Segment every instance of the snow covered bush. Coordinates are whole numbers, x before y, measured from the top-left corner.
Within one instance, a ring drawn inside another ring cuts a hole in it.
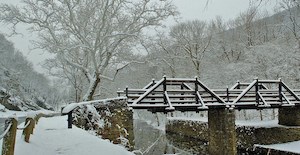
[[[80,128],[87,130],[93,134],[101,136],[104,139],[109,139],[112,143],[116,144],[120,144],[131,150],[133,149],[133,129],[132,112],[126,108],[126,100],[123,98],[121,99],[103,100],[96,103],[85,102],[88,104],[79,104],[73,111],[73,124]]]
[[[94,106],[90,105],[81,105],[79,106],[73,110],[73,116],[72,114],[73,120],[73,124],[74,124],[78,127],[82,128],[86,130],[93,131],[97,132],[99,129],[103,127],[103,124],[101,120],[100,116],[97,112]]]

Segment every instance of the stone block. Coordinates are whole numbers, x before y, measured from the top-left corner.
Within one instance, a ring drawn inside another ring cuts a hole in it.
[[[300,108],[299,106],[297,107],[292,107],[280,108],[278,111],[278,117],[279,123],[280,125],[293,126],[300,126]]]
[[[209,146],[208,151],[209,149],[209,154],[214,155],[236,155],[237,153],[236,143],[235,120],[235,115],[234,111],[226,109],[209,109],[208,114],[209,137]]]

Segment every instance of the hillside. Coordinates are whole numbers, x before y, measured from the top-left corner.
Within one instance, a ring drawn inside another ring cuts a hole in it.
[[[258,13],[250,20],[247,12],[231,21],[214,20],[213,24],[205,23],[206,28],[202,31],[203,37],[201,38],[192,27],[193,21],[180,23],[170,28],[170,32],[164,32],[144,42],[148,53],[146,56],[136,56],[135,59],[146,63],[140,64],[132,64],[128,67],[120,71],[114,82],[106,81],[105,83],[110,85],[102,95],[105,97],[110,97],[115,94],[115,90],[119,88],[124,89],[127,85],[131,88],[142,88],[154,78],[158,80],[165,75],[168,77],[184,77],[189,78],[197,76],[211,88],[222,88],[233,85],[236,81],[247,82],[252,82],[254,78],[265,79],[276,79],[280,78],[286,83],[294,88],[300,88],[300,72],[299,68],[300,62],[300,49],[298,37],[300,33],[299,26],[293,30],[293,26],[300,24],[300,8],[296,7],[289,10],[284,10],[272,15],[265,15]],[[181,31],[178,27],[184,25],[191,27]],[[203,47],[209,42],[209,46],[203,51]],[[195,67],[194,63],[199,63],[199,70]],[[185,47],[191,49],[190,52],[185,51]],[[180,37],[174,36],[174,33],[178,33]],[[297,20],[292,22],[291,17]],[[193,24],[194,29],[198,24]],[[184,43],[183,39],[188,40]],[[173,29],[177,27],[176,31]]]
[[[4,35],[0,34],[0,104],[0,110],[5,112],[5,109],[12,110],[20,111],[35,110],[43,109],[54,110],[51,106],[47,104],[47,92],[49,92],[50,88],[47,78],[43,75],[37,72],[33,69],[32,65],[22,54],[22,53],[16,50],[11,42],[6,39]]]

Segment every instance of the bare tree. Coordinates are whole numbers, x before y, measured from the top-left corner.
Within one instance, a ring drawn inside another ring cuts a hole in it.
[[[175,8],[169,0],[157,1],[144,0],[140,1],[116,0],[48,0],[41,1],[36,0],[24,0],[24,7],[13,6],[4,4],[0,6],[0,20],[5,23],[12,24],[14,32],[16,27],[19,23],[24,23],[29,25],[32,32],[38,32],[39,40],[35,42],[36,47],[43,49],[51,53],[57,54],[55,60],[61,62],[69,67],[78,69],[84,74],[89,84],[87,91],[82,100],[92,100],[93,96],[97,87],[101,80],[105,78],[109,79],[105,74],[106,70],[114,61],[120,53],[126,53],[138,38],[144,29],[153,26],[159,26],[162,20],[176,14]]]
[[[287,16],[289,20],[285,25],[290,32],[291,32],[293,37],[296,41],[299,49],[300,47],[300,33],[299,35],[300,27],[299,19],[300,1],[298,0],[282,0],[282,2],[280,2],[280,6],[285,10],[287,11]]]
[[[186,57],[192,63],[195,68],[196,72],[196,75],[200,77],[201,73],[201,63],[205,55],[205,54],[208,50],[211,40],[212,34],[208,31],[208,27],[206,23],[202,21],[194,20],[195,21],[191,21],[180,23],[176,25],[171,28],[170,36],[174,39],[174,42],[175,46],[186,53]]]
[[[255,45],[254,32],[253,28],[254,22],[257,18],[256,19],[258,12],[258,7],[256,6],[252,6],[248,8],[248,10],[240,15],[241,23],[241,24],[244,28],[244,31],[246,35],[246,43],[247,47],[250,47]]]
[[[229,63],[238,61],[240,59],[242,52],[242,48],[239,37],[238,33],[235,30],[235,22],[231,21],[227,23],[223,21],[221,17],[216,17],[216,19],[211,21],[211,25],[210,28],[213,33],[212,42],[212,49],[215,51],[220,51],[220,56],[219,54],[220,59]]]
[[[152,39],[149,44],[148,47],[150,47],[149,50],[149,57],[153,59],[154,60],[150,60],[154,62],[157,61],[157,63],[162,64],[161,67],[164,71],[165,76],[166,75],[170,74],[171,77],[176,77],[178,76],[179,62],[181,59],[182,53],[180,56],[180,51],[175,47],[172,38],[165,33],[161,32],[159,32],[158,34],[157,32],[156,38]]]

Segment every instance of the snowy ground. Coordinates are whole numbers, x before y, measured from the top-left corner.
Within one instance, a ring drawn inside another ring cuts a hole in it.
[[[12,116],[17,117],[25,117],[29,115],[38,114],[38,113],[49,114],[54,113],[53,111],[45,110],[29,111],[15,111],[7,110],[7,108],[5,112],[0,112],[0,118],[7,118]]]
[[[262,127],[266,128],[279,127],[286,127],[278,124],[278,120],[262,120],[264,121],[256,120],[236,120],[235,123],[238,126],[250,126],[259,128]],[[173,120],[191,121],[195,121],[208,122],[208,118],[206,117],[191,118],[187,117],[167,117],[167,119],[172,121]]]
[[[263,148],[270,149],[279,150],[289,152],[300,154],[300,141],[296,141],[292,142],[279,144],[267,145],[255,145],[255,146]]]
[[[67,116],[59,116],[57,117],[45,118],[41,118],[38,124],[35,129],[33,134],[30,139],[30,143],[25,143],[21,137],[21,131],[18,130],[17,134],[15,150],[15,155],[23,155],[27,154],[34,155],[53,155],[57,154],[64,155],[80,155],[84,154],[88,155],[93,154],[118,155],[133,155],[133,153],[127,151],[124,147],[113,144],[107,141],[90,134],[87,132],[74,126],[72,129],[67,129]],[[2,147],[2,139],[0,143]],[[23,123],[21,126],[25,124]]]

